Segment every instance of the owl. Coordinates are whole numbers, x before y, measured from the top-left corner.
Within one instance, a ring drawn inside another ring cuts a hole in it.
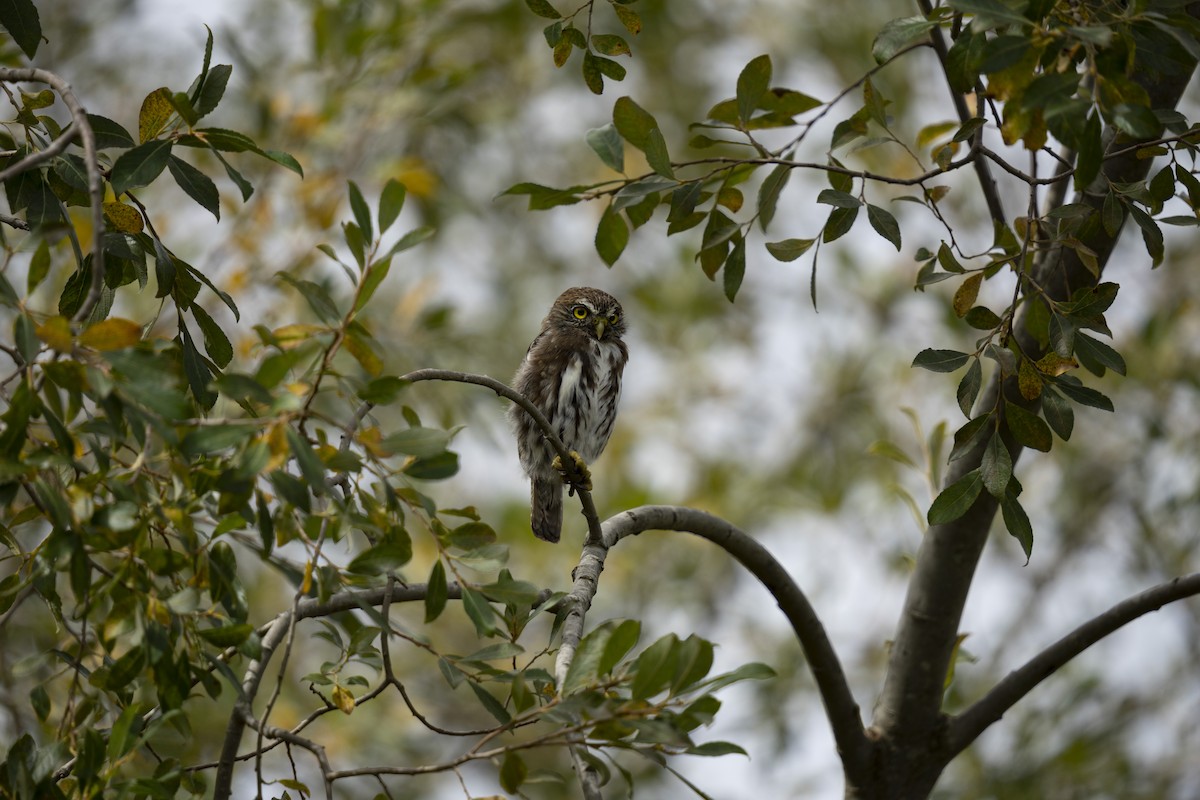
[[[627,328],[620,303],[608,293],[593,288],[577,287],[566,290],[556,299],[514,376],[513,389],[527,397],[547,418],[556,433],[575,458],[575,465],[563,466],[530,415],[514,404],[509,413],[517,439],[520,462],[531,481],[531,527],[536,538],[555,543],[561,538],[563,480],[570,469],[573,482],[591,488],[586,464],[601,454],[613,430],[621,386],[621,376],[629,354],[622,337]]]

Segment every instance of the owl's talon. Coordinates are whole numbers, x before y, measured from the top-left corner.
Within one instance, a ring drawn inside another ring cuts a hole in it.
[[[592,485],[590,471],[586,462],[577,452],[572,450],[570,454],[573,463],[568,467],[564,464],[560,456],[556,456],[551,465],[562,477],[564,482],[575,488],[591,491]]]

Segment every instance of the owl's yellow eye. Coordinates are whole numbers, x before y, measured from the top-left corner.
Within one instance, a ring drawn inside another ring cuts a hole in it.
[[[619,315],[615,313],[608,316],[608,322],[615,325],[619,319]]]
[[[588,313],[586,307],[579,305],[575,305],[572,310],[573,316],[577,319],[582,320],[586,318]]]

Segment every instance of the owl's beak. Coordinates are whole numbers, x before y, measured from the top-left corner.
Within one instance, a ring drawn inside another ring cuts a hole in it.
[[[607,325],[607,320],[602,317],[596,317],[595,323],[596,339],[603,339],[605,330]]]

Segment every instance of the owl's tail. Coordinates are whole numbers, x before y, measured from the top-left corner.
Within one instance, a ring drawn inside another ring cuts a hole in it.
[[[534,535],[538,538],[551,543],[559,542],[561,534],[563,510],[563,485],[560,479],[555,477],[550,479],[532,478],[531,483],[531,525]]]

